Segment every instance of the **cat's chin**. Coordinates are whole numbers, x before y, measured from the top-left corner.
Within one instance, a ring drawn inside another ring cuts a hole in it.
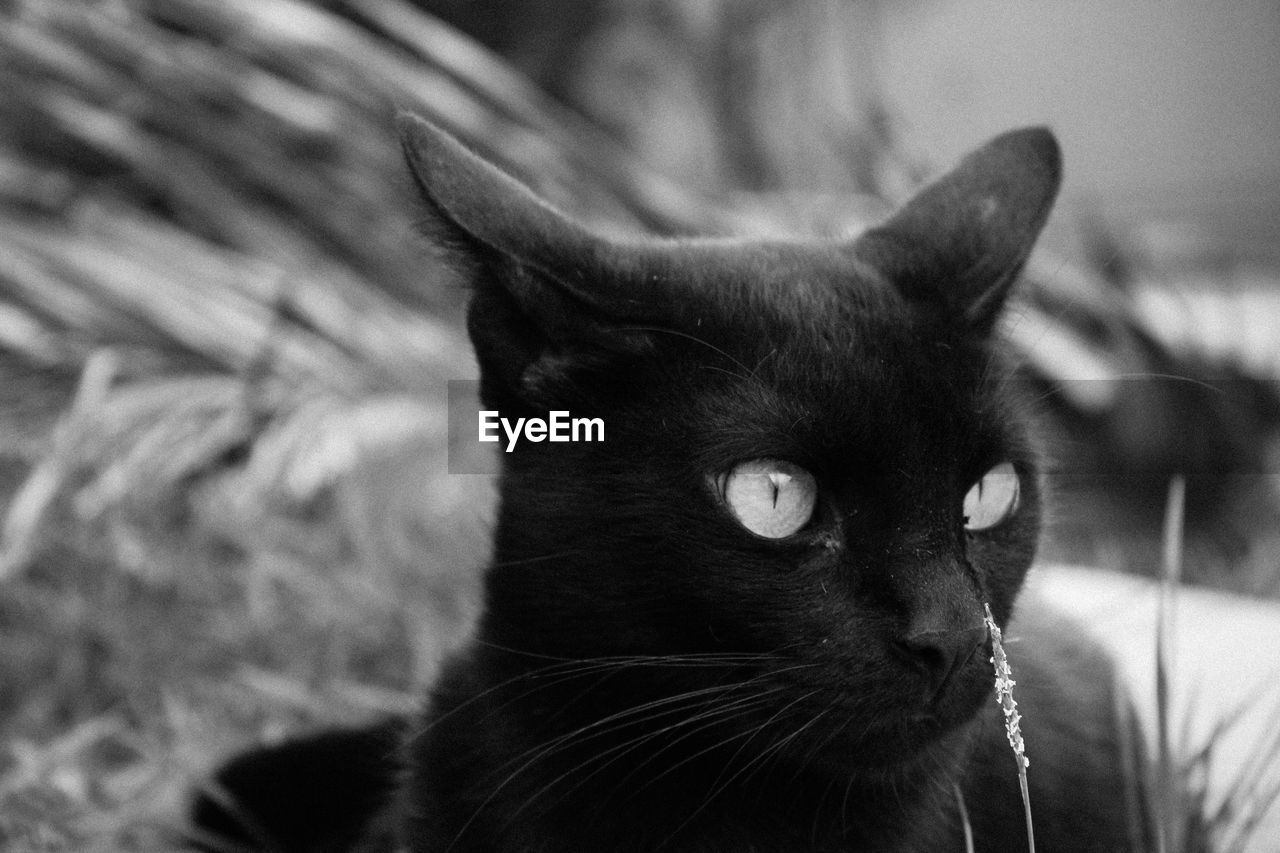
[[[867,727],[859,737],[842,742],[834,742],[823,752],[822,763],[841,773],[860,769],[876,774],[894,770],[905,770],[915,766],[936,766],[941,755],[963,749],[969,741],[968,732],[972,718],[946,719],[930,713],[918,713]]]
[[[978,716],[990,690],[984,679],[967,680],[963,685],[956,685],[934,701],[922,703],[916,708],[904,708],[877,719],[844,727],[844,736],[831,739],[826,757],[847,767],[857,766],[880,770],[936,757],[937,750],[948,751],[953,743],[967,742],[967,731]]]

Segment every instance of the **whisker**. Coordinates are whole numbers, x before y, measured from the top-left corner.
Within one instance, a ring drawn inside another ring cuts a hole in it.
[[[573,658],[520,649],[481,639],[475,639],[475,644],[517,656],[570,662],[599,661],[663,661],[715,659],[744,659],[748,660],[769,659],[778,657],[780,652],[801,646],[800,642],[789,643],[768,652],[704,652],[646,655],[642,654],[602,656],[587,658]]]
[[[620,781],[620,785],[630,779],[650,764],[657,760],[663,754],[704,729],[704,727],[686,733],[665,745],[662,749],[654,753],[638,765]],[[690,756],[665,770],[645,784],[641,789],[647,787],[690,761],[694,760],[702,754],[720,747],[734,738],[729,738]],[[760,696],[766,697],[783,688],[775,688]],[[756,704],[765,705],[764,701]]]
[[[624,331],[654,332],[667,334],[694,342],[706,347],[742,369],[743,374],[734,374],[739,378],[749,381],[756,379],[751,370],[743,363],[724,350],[695,335],[667,328],[657,327],[637,326],[639,327],[625,327]]]
[[[719,748],[736,738],[736,736],[708,747],[685,758],[676,764],[669,767],[657,776],[649,780],[644,787],[648,787],[682,766],[696,759],[702,755]],[[814,690],[789,703],[758,727],[752,730],[752,734],[773,722],[778,715],[797,702],[802,701],[820,691]],[[795,666],[776,671],[770,674],[811,667],[815,664],[800,664]]]
[[[677,742],[721,723],[727,722],[753,706],[766,704],[770,693],[782,688],[776,688],[767,693],[746,697],[728,705],[716,706],[695,716],[681,719],[654,731],[649,731],[595,754],[561,774],[536,792],[509,817],[508,823],[533,802],[570,776],[593,763],[613,754],[611,758],[586,775],[565,791],[556,802],[560,801],[625,756],[652,740],[672,731],[700,723],[666,748]],[[634,774],[634,769],[624,780]]]
[[[824,789],[817,802],[813,811],[813,821],[811,826],[810,843],[812,846],[816,846],[818,842],[819,825],[821,821],[822,810],[838,779],[835,774],[831,774],[827,785]]]
[[[837,726],[832,727],[830,731],[822,738],[816,741],[813,747],[800,762],[797,771],[791,778],[790,782],[795,782],[813,760],[846,730],[849,718],[846,716],[845,720]],[[832,697],[823,713],[834,711],[843,704],[841,697]]]
[[[780,708],[761,726],[756,730],[757,734],[784,715],[794,706],[810,698],[821,691],[815,689],[793,700]],[[712,783],[711,787],[715,788],[733,763],[754,738],[754,733],[753,737],[744,742],[726,762],[725,767],[720,774]]]
[[[814,715],[811,719],[788,736],[777,741],[755,757],[736,774],[725,782],[725,788],[737,778],[745,773],[744,781],[749,780],[755,773],[760,772],[768,761],[777,759],[785,751],[786,747],[829,712],[830,708],[826,708]]]
[[[1227,396],[1227,390],[1217,387],[1205,381],[1191,377],[1175,374],[1156,372],[1144,371],[1142,372],[1134,372],[1120,373],[1116,375],[1116,379],[1156,379],[1176,381],[1195,385],[1223,396]]]
[[[825,714],[825,709],[787,737],[778,740],[755,756],[729,778],[709,791],[700,804],[680,825],[675,828],[661,846],[665,844],[676,836],[712,803],[716,798],[739,778],[750,771],[753,766],[758,766],[772,755],[783,750],[795,738]],[[752,737],[779,716],[776,714],[754,731]],[[788,704],[787,709],[807,697],[802,697]]]
[[[603,676],[579,694],[579,699],[594,689],[606,678],[629,667],[652,667],[665,668],[704,667],[726,669],[782,659],[780,651],[801,645],[793,642],[772,652],[754,653],[725,652],[653,655],[624,655],[582,659],[574,659],[506,647],[490,642],[478,641],[480,645],[513,655],[551,661],[548,665],[519,674],[479,692],[422,727],[415,735],[420,737],[435,726],[486,696],[525,680],[542,681],[493,709],[498,710],[542,690],[596,673]],[[655,722],[676,713],[688,713],[690,701],[705,706],[715,699],[749,687],[770,676],[811,665],[800,664],[760,673],[749,679],[714,685],[659,698],[609,715],[525,750],[494,769],[494,774],[512,769],[488,794],[462,826],[446,850],[452,849],[493,800],[518,777],[539,762],[572,744],[577,745],[631,727]],[[657,733],[650,731],[617,745],[585,762],[590,763],[616,751],[627,752],[667,731],[700,723],[709,726],[718,717],[741,711],[748,703],[741,700],[720,709],[704,710],[666,726]],[[763,703],[766,694],[758,694],[750,701]],[[541,790],[524,805],[542,795]]]
[[[450,850],[498,794],[530,767],[570,742],[589,732],[592,738],[605,735],[620,728],[654,719],[659,716],[678,711],[679,707],[665,710],[648,718],[633,719],[607,728],[602,727],[641,713],[651,712],[655,709],[692,698],[712,695],[743,687],[742,681],[725,685],[717,685],[659,699],[612,714],[532,748],[509,760],[496,770],[500,771],[517,762],[525,760],[488,794],[464,824],[446,850]]]
[[[550,665],[520,673],[475,694],[443,714],[427,722],[412,733],[410,737],[421,737],[437,725],[496,692],[526,679],[541,679],[555,674],[563,677],[539,685],[504,703],[499,709],[527,697],[540,690],[563,683],[571,678],[601,670],[631,666],[705,667],[714,668],[732,664],[754,663],[776,659],[774,653],[702,653],[687,655],[618,656],[582,659],[561,657],[517,650],[478,640],[481,645],[514,654],[553,661]]]
[[[490,563],[488,569],[502,568],[516,566],[526,565],[560,559],[577,555],[578,551],[570,550],[524,558],[508,560]]]

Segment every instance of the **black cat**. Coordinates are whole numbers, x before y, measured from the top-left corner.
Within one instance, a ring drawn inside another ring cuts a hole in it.
[[[234,849],[468,851],[963,851],[968,828],[978,850],[1009,852],[1028,848],[1016,768],[994,696],[984,604],[1005,624],[1035,551],[1042,500],[1036,451],[993,326],[1048,214],[1060,180],[1058,144],[1043,128],[1006,133],[971,155],[880,226],[851,241],[625,240],[596,237],[435,127],[409,116],[400,123],[406,155],[428,206],[432,236],[474,286],[468,326],[480,362],[482,402],[510,420],[563,410],[604,420],[606,442],[521,442],[502,459],[501,498],[483,615],[470,646],[447,665],[421,720],[324,735],[237,759],[217,779],[229,799],[200,798],[195,823]],[[1142,850],[1148,837],[1125,735],[1108,662],[1048,611],[1024,607],[1009,633],[1026,738],[1037,845],[1041,851]]]

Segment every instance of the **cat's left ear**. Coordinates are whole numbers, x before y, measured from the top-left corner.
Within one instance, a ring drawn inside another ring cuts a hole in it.
[[[1061,155],[1056,139],[1047,128],[1028,128],[1003,134],[967,156],[953,170],[922,190],[883,224],[861,235],[854,244],[856,254],[883,272],[909,301],[939,307],[982,334],[991,329],[1049,214],[1061,181]]]
[[[596,235],[534,194],[527,186],[475,153],[450,134],[423,119],[405,113],[399,120],[402,148],[427,208],[423,224],[448,263],[473,289],[467,326],[481,367],[482,388],[491,400],[509,399],[531,404],[544,404],[587,370],[601,371],[617,354],[638,351],[648,342],[641,327],[660,321],[671,299],[656,276],[648,274],[649,257],[643,244],[627,245]]]

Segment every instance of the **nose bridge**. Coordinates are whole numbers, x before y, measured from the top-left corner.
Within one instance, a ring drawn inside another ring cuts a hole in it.
[[[966,630],[983,627],[983,607],[977,581],[964,559],[952,553],[932,551],[926,558],[922,555],[914,560],[901,560],[895,572],[895,590],[904,616],[903,635]]]
[[[890,640],[891,647],[922,675],[927,686],[925,696],[930,699],[940,693],[954,671],[965,664],[986,638],[981,597],[976,579],[963,559],[951,553],[935,554],[899,563],[893,574],[895,590],[903,615],[898,634]]]

